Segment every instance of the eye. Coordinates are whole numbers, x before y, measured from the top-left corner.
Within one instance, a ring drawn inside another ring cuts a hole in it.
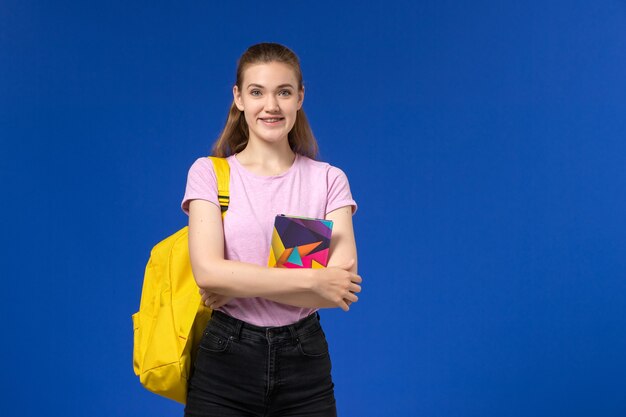
[[[255,96],[259,96],[261,93],[261,91],[257,89],[255,89],[250,91],[250,95]]]
[[[291,91],[287,90],[281,90],[279,93],[279,95],[285,96],[289,96],[291,95]]]

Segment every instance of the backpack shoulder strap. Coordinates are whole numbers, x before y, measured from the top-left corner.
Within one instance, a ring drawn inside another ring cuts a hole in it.
[[[218,193],[218,199],[221,207],[222,215],[223,217],[228,208],[229,204],[229,191],[230,169],[229,165],[226,158],[215,157],[213,156],[209,156],[213,164],[217,179]]]

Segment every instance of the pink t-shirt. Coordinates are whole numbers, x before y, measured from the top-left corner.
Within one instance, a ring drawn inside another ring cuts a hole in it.
[[[230,168],[230,204],[224,220],[225,254],[226,259],[267,266],[274,220],[277,213],[324,219],[328,213],[345,206],[352,206],[353,214],[358,207],[352,197],[347,177],[339,168],[296,154],[295,161],[286,172],[275,176],[259,176],[244,168],[234,155],[227,158]],[[311,314],[315,309],[295,307],[258,297],[234,299],[219,310],[236,318],[258,326],[280,326],[293,323]],[[216,180],[212,162],[206,157],[195,160],[189,170],[185,194],[181,206],[187,215],[190,200],[201,199],[211,202],[219,207]]]

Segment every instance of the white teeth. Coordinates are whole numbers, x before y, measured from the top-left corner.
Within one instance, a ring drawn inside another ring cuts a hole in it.
[[[280,120],[282,119],[263,119],[264,121],[269,122],[275,122]]]

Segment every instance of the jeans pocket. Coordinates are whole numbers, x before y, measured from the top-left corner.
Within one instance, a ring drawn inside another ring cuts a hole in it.
[[[225,335],[220,332],[216,332],[209,328],[206,329],[204,333],[202,338],[199,344],[199,348],[212,352],[225,352],[230,344],[231,338]]]
[[[305,356],[312,357],[319,357],[323,356],[328,355],[329,351],[328,344],[324,333],[321,327],[320,329],[312,333],[304,335],[299,337],[299,342],[298,344],[300,352]]]

